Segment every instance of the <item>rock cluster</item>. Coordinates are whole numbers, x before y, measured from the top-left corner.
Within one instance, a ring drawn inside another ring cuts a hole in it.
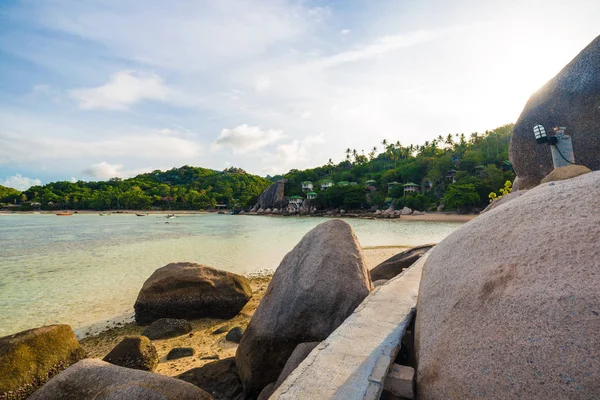
[[[141,325],[148,324],[160,318],[181,318],[186,319],[209,318],[231,318],[239,313],[252,295],[249,282],[245,277],[203,265],[191,263],[173,263],[156,270],[144,284],[134,305],[136,322]]]
[[[600,193],[600,172],[592,172],[570,179],[542,184],[530,190],[526,194],[485,213],[453,233],[431,250],[423,270],[416,315],[416,341],[418,361],[417,384],[420,399],[467,398],[504,399],[508,398],[545,399],[552,398],[585,399],[600,398],[600,272],[600,215],[598,204]]]
[[[352,229],[345,221],[331,220],[318,226],[305,235],[295,248],[285,256],[275,273],[262,299],[243,336],[236,354],[236,362],[246,393],[255,396],[269,383],[276,381],[286,362],[299,343],[322,341],[348,317],[373,288],[358,242]]]
[[[600,169],[600,105],[600,75],[597,70],[600,63],[600,36],[593,41],[580,53],[556,76],[534,94],[530,98],[515,125],[509,149],[510,160],[519,179],[519,189],[528,189],[537,185],[554,168],[550,150],[547,145],[538,145],[534,139],[533,126],[540,124],[546,128],[547,133],[552,134],[552,128],[562,126],[567,128],[566,133],[572,138],[575,162],[594,170]]]

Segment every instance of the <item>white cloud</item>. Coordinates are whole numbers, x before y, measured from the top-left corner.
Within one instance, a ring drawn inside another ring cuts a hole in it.
[[[217,138],[213,143],[213,147],[217,149],[224,147],[230,147],[234,154],[240,154],[258,150],[266,146],[279,140],[284,137],[283,130],[271,129],[265,130],[257,126],[250,126],[244,124],[231,129],[223,129]]]
[[[342,29],[340,32],[341,35],[345,36],[350,34],[351,32],[351,30],[349,29]]]
[[[123,178],[132,177],[144,173],[151,172],[154,168],[145,168],[130,170],[126,170],[122,164],[111,164],[105,161],[91,165],[83,170],[81,174],[94,179],[105,180],[116,177]]]
[[[28,190],[31,186],[41,185],[41,180],[25,177],[20,174],[16,174],[16,175],[9,177],[3,181],[0,181],[0,185],[13,188],[22,191]]]
[[[173,96],[173,90],[164,84],[161,78],[157,75],[153,73],[143,73],[132,71],[120,71],[112,75],[108,83],[99,87],[74,89],[70,91],[70,96],[79,101],[79,107],[83,109],[95,109],[126,110],[131,106],[143,100],[165,101]]]

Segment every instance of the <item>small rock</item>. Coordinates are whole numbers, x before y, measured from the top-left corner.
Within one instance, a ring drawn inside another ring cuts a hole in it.
[[[228,332],[229,328],[228,326],[224,325],[212,332],[213,335],[221,334],[227,332]]]
[[[204,356],[199,359],[203,360],[219,360],[219,355],[213,354],[215,355]]]
[[[189,347],[181,347],[177,348],[173,348],[167,355],[167,360],[171,360],[178,359],[180,358],[193,356],[195,354],[195,350],[193,348]]]
[[[236,343],[240,343],[243,333],[243,331],[241,327],[234,327],[228,332],[226,336],[226,340]]]
[[[163,318],[155,321],[143,331],[142,335],[147,337],[152,340],[165,339],[183,335],[191,332],[192,328],[190,323],[183,319]]]
[[[142,336],[127,336],[104,357],[103,361],[119,366],[146,371],[154,371],[158,365],[158,354],[156,349],[148,337]]]
[[[243,394],[243,388],[238,375],[234,356],[226,359],[209,363],[182,373],[177,378],[190,383],[208,392],[217,400],[240,400],[245,398]]]

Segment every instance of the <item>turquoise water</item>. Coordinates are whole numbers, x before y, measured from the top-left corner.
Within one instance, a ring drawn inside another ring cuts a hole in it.
[[[78,328],[131,312],[138,293],[144,281],[158,268],[171,262],[191,261],[242,274],[265,269],[275,269],[285,254],[292,249],[306,232],[326,220],[322,218],[286,218],[205,214],[182,215],[167,221],[164,214],[138,217],[132,214],[115,214],[105,217],[94,214],[60,217],[50,214],[32,215],[0,214],[0,336],[51,323],[66,323]],[[348,223],[353,227],[362,246],[411,245],[438,242],[459,227],[461,223],[347,219]]]

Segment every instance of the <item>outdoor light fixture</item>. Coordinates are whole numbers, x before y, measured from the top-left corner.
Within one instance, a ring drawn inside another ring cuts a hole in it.
[[[533,129],[536,142],[540,144],[548,142],[548,138],[545,129],[542,125],[536,125]]]
[[[553,129],[556,135],[548,136],[544,127],[540,124],[534,126],[533,130],[535,139],[538,144],[548,143],[551,147],[553,162],[555,168],[566,166],[570,164],[575,164],[574,152],[571,137],[565,134],[566,127],[556,127]]]

